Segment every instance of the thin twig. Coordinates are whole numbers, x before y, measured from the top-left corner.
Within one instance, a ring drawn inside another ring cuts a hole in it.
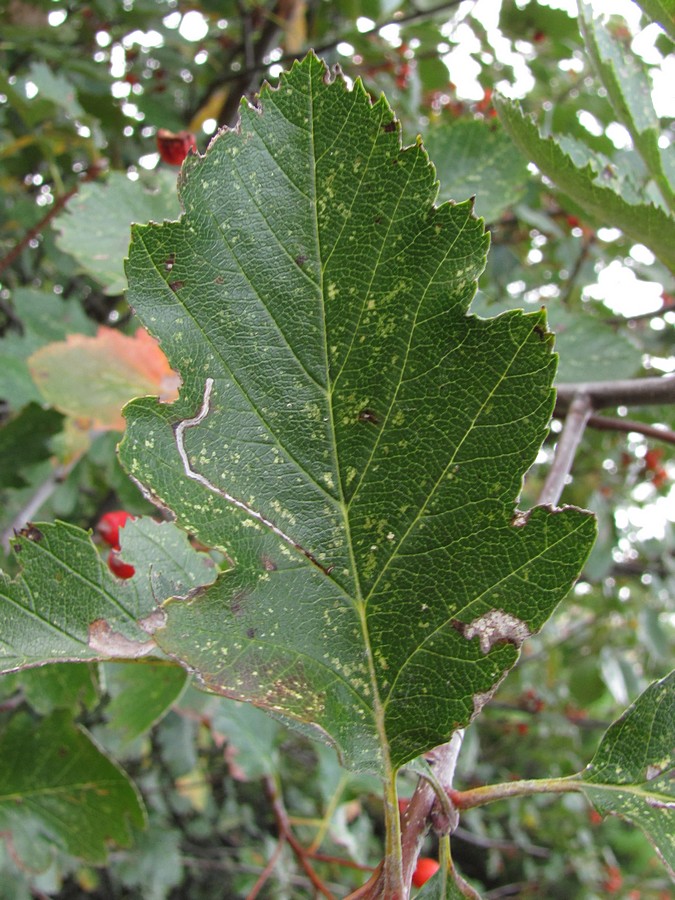
[[[572,269],[566,281],[564,292],[560,299],[562,303],[566,306],[569,302],[580,274],[581,270],[589,255],[592,246],[595,242],[595,234],[591,233],[583,237],[582,246]]]
[[[507,852],[512,851],[518,851],[539,858],[549,858],[552,852],[547,848],[526,843],[522,844],[512,841],[488,838],[488,837],[476,834],[465,829],[460,826],[454,832],[455,837],[473,845],[487,849],[495,849]]]
[[[334,900],[334,896],[328,889],[309,862],[304,848],[296,838],[291,828],[286,810],[273,777],[267,775],[264,779],[265,791],[272,806],[279,832],[289,844],[293,850],[299,863],[310,880],[315,889],[329,900]]]
[[[269,63],[265,64],[264,60],[272,49],[283,26],[292,15],[298,0],[279,0],[268,14],[257,41],[252,45],[250,31],[245,24],[244,39],[243,43],[246,61],[253,60],[251,65],[246,64],[243,70],[237,73],[233,81],[235,82],[224,103],[219,118],[219,126],[233,126],[236,122],[239,112],[240,98],[249,95],[257,81],[257,72],[268,68]],[[229,79],[222,79],[218,86],[223,86]]]
[[[0,261],[0,274],[14,262],[31,242],[38,237],[49,223],[64,207],[67,203],[79,190],[82,184],[92,180],[103,171],[104,165],[100,162],[91,165],[82,179],[76,186],[56,199],[46,214],[30,229],[24,235],[6,255]]]
[[[285,833],[280,833],[276,847],[269,860],[261,873],[252,889],[247,896],[246,900],[255,900],[271,875],[281,854],[285,840]]]
[[[79,456],[69,464],[57,466],[39,486],[25,504],[16,514],[0,535],[0,545],[6,553],[10,551],[10,542],[14,535],[30,522],[53,493],[66,478],[75,464],[79,460]]]
[[[344,858],[318,852],[319,851],[308,850],[306,855],[317,861],[328,863],[371,873],[375,871],[375,867]]]
[[[460,5],[463,0],[446,0],[448,1],[426,10],[419,10],[400,16],[394,16],[389,19],[377,24],[371,29],[361,33],[360,37],[367,37],[377,33],[383,28],[389,25],[409,25],[432,17]],[[265,61],[261,58],[251,67],[224,77],[220,79],[212,85],[212,91],[231,83],[246,79],[252,79],[268,69],[271,63]],[[316,54],[320,55],[334,48],[345,39],[345,34],[341,35],[317,45],[312,48]],[[284,66],[292,62],[300,56],[296,53],[286,53],[273,64]],[[234,90],[235,95],[239,94]]]
[[[538,505],[557,505],[572,467],[577,449],[582,438],[587,423],[592,411],[592,402],[588,394],[579,391],[571,402],[566,417],[564,425],[556,446],[552,463],[537,501]]]
[[[631,419],[615,418],[595,415],[591,415],[587,422],[587,426],[602,430],[616,431],[627,433],[631,432],[640,434],[668,443],[675,444],[675,431],[665,428],[661,428]]]

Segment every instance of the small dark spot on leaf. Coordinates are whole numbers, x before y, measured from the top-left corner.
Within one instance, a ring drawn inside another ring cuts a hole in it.
[[[298,266],[302,266],[306,261],[307,263],[308,257],[305,255],[301,254],[295,257],[295,262]]]
[[[42,532],[31,523],[29,523],[25,528],[18,532],[19,535],[29,540],[37,543],[42,540],[44,536]]]
[[[177,292],[178,290],[184,286],[184,282],[179,280],[177,280],[169,283],[169,287],[173,292]]]
[[[219,275],[214,279],[214,283],[217,284],[223,284],[224,282],[224,278],[220,275]]]
[[[255,637],[255,633],[256,633],[254,628],[251,627],[246,630],[247,637],[251,639]]]
[[[243,602],[247,596],[245,591],[238,591],[232,598],[230,605],[230,609],[233,615],[237,616],[241,614],[243,606]]]
[[[167,272],[171,271],[174,265],[175,261],[175,253],[171,252],[167,258],[164,263],[164,266]]]
[[[536,325],[534,328],[534,332],[539,336],[542,341],[546,340],[547,334],[546,330],[545,330],[544,326],[540,325]]]
[[[263,568],[269,572],[277,570],[277,566],[275,562],[267,555],[263,555],[262,560]]]
[[[382,216],[376,216],[373,221],[374,221],[375,224],[380,224],[382,221]]]
[[[393,158],[391,162],[392,165],[397,165],[399,164],[399,160],[397,158]]]
[[[358,420],[361,422],[375,424],[373,425],[378,425],[380,420],[378,415],[372,409],[366,408],[359,412],[358,416]]]
[[[397,123],[395,119],[392,119],[389,123],[384,124],[383,128],[385,132],[390,133],[396,131],[397,127]]]
[[[57,752],[59,756],[63,758],[67,757],[69,753],[68,748],[64,746],[60,746]]]

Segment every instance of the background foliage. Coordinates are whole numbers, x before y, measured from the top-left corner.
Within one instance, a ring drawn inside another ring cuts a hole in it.
[[[0,397],[4,398],[0,428],[2,568],[14,575],[19,567],[8,538],[28,520],[61,520],[92,529],[106,510],[121,507],[137,515],[155,512],[116,461],[120,406],[133,396],[176,391],[126,302],[123,266],[131,222],[177,217],[176,172],[156,156],[157,129],[192,130],[203,152],[215,127],[236,122],[238,102],[311,46],[376,96],[383,90],[402,123],[405,144],[421,132],[440,179],[440,199],[472,197],[491,230],[492,247],[473,311],[487,315],[518,307],[546,308],[560,358],[558,382],[607,381],[672,372],[673,279],[667,267],[673,200],[668,194],[668,118],[635,114],[633,87],[642,104],[672,46],[672,20],[650,26],[651,52],[632,37],[643,26],[613,16],[599,31],[582,3],[583,20],[542,3],[417,3],[366,2],[190,3],[162,2],[22,3],[5,3],[0,59],[1,202],[6,214],[0,227]],[[315,892],[284,835],[290,824],[300,841],[330,857],[313,863],[336,895],[363,881],[363,872],[336,863],[333,856],[370,867],[379,860],[382,816],[377,782],[341,770],[332,751],[307,743],[258,711],[200,693],[173,667],[149,663],[53,664],[0,679],[3,761],[16,747],[31,746],[26,778],[37,769],[53,770],[57,797],[59,741],[95,755],[101,779],[113,785],[127,814],[102,832],[78,822],[63,832],[52,824],[67,806],[0,822],[14,837],[1,845],[0,895],[123,896],[248,896],[272,854],[279,855],[264,897],[311,897]],[[455,785],[572,774],[589,762],[606,727],[654,680],[668,673],[673,650],[673,513],[669,444],[639,431],[588,428],[563,500],[595,511],[601,534],[580,583],[542,634],[527,643],[519,665],[467,733]],[[467,811],[452,845],[456,864],[487,896],[666,897],[669,878],[641,832],[614,818],[599,821],[581,795],[534,797]],[[168,523],[153,532],[145,521],[123,538],[123,552],[139,563],[161,547],[176,560],[179,537]],[[536,502],[561,424],[554,420],[549,439],[526,481],[522,507]],[[632,407],[629,418],[674,432],[675,405]],[[611,54],[627,54],[633,66],[622,97],[611,97]],[[612,286],[632,279],[645,307],[623,305]],[[539,131],[508,101],[492,105],[496,87],[520,99]],[[150,610],[156,585],[150,580],[135,608]],[[180,575],[188,588],[195,564],[186,549]],[[626,419],[627,409],[617,402],[610,418]],[[475,72],[473,89],[459,74]],[[531,158],[548,178],[533,175]],[[486,5],[500,15],[491,25]],[[431,837],[424,853],[437,852]]]

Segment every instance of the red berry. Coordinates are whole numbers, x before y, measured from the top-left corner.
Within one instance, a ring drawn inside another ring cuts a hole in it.
[[[661,448],[650,448],[645,454],[644,461],[645,459],[645,468],[650,471],[657,472],[661,467],[661,462],[664,456],[664,450]]]
[[[591,825],[596,826],[602,823],[603,819],[602,815],[594,809],[590,809],[588,812],[588,818]]]
[[[117,550],[111,548],[108,558],[108,565],[113,574],[122,579],[130,579],[135,573],[135,568],[119,559]]]
[[[416,868],[413,874],[412,881],[415,887],[421,887],[437,872],[440,867],[438,861],[427,857],[419,857]]]
[[[197,147],[195,135],[187,131],[183,131],[174,133],[166,129],[159,129],[157,133],[157,145],[160,156],[163,161],[173,165],[180,166],[190,150],[197,152]]]
[[[622,888],[622,876],[620,871],[616,866],[608,865],[606,868],[606,877],[602,884],[602,888],[608,893],[616,893]]]
[[[659,467],[654,473],[651,478],[651,482],[658,490],[665,486],[669,480],[667,471],[663,467]]]
[[[120,548],[119,535],[120,528],[123,528],[127,520],[134,517],[131,514],[123,510],[114,510],[103,515],[97,525],[97,529],[103,540],[113,548],[118,550]]]

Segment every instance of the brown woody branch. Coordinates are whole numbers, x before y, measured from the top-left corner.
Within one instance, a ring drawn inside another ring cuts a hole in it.
[[[611,428],[613,423],[621,421],[592,416],[597,410],[609,407],[624,406],[664,405],[675,404],[675,376],[656,377],[602,382],[591,382],[576,384],[562,384],[557,387],[557,398],[554,415],[565,418],[565,423],[556,447],[552,464],[538,499],[539,504],[556,505],[560,498],[585,429],[593,418],[595,427]],[[631,421],[629,430],[646,433],[649,428],[650,436],[669,441],[672,433]],[[614,429],[619,430],[615,423]]]
[[[79,190],[81,185],[96,178],[104,170],[104,162],[99,162],[91,165],[82,179],[76,186],[56,199],[48,211],[36,225],[29,229],[11,250],[0,261],[0,274],[7,268],[12,265],[31,242],[40,235],[52,219],[64,208],[67,203]]]

